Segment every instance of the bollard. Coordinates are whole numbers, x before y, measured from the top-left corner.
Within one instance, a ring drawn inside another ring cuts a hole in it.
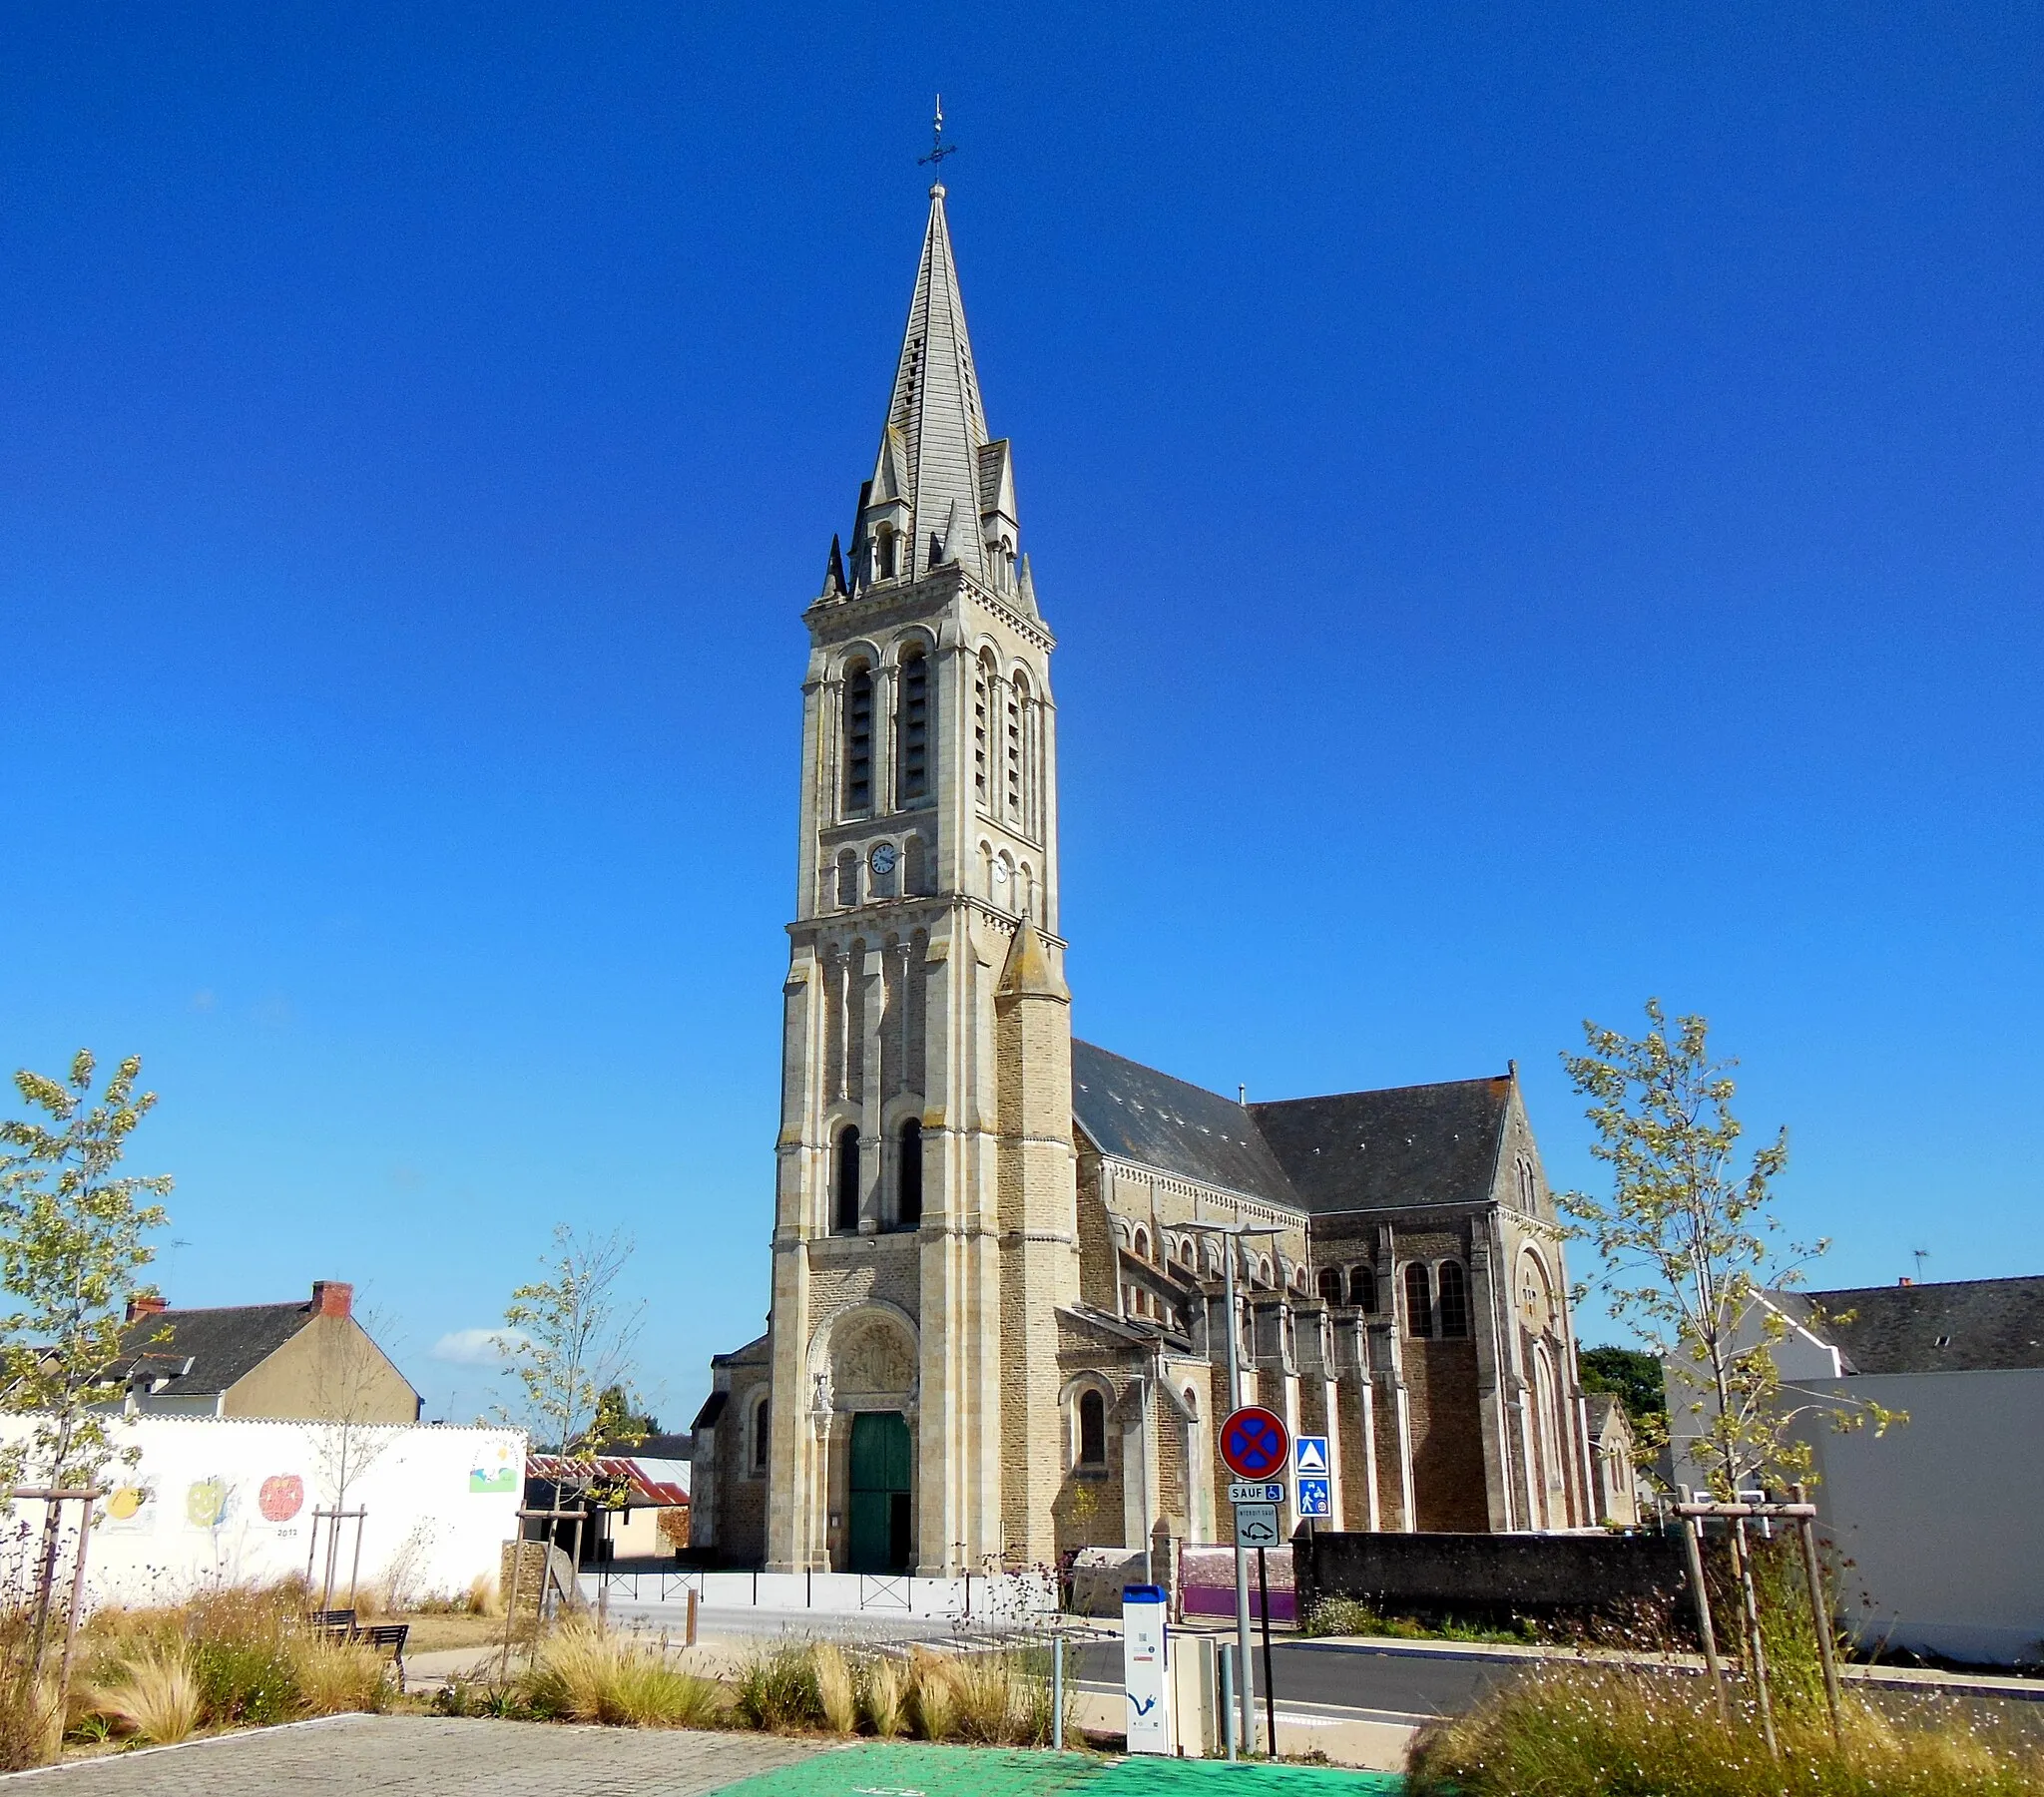
[[[1060,1633],[1053,1637],[1052,1692],[1053,1710],[1051,1725],[1051,1746],[1053,1751],[1063,1752],[1064,1746],[1065,1670],[1065,1637]]]
[[[686,1618],[686,1638],[685,1645],[693,1647],[697,1643],[698,1629],[699,1592],[692,1586],[687,1593]]]
[[[1224,1642],[1219,1645],[1219,1681],[1223,1739],[1226,1759],[1232,1762],[1238,1760],[1238,1718],[1235,1700],[1235,1643]]]

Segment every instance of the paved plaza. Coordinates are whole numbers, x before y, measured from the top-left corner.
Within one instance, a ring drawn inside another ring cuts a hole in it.
[[[763,1735],[584,1727],[478,1719],[350,1716],[126,1754],[0,1780],[26,1797],[694,1797],[731,1788],[733,1797],[1373,1797],[1396,1788],[1397,1780],[1364,1773],[1171,1760],[1108,1760],[1089,1754],[977,1749],[898,1742],[832,1743]]]
[[[21,1797],[269,1797],[286,1792],[303,1797],[696,1797],[825,1751],[823,1744],[761,1734],[634,1730],[479,1719],[361,1715],[217,1737],[177,1747],[125,1754],[0,1780]]]

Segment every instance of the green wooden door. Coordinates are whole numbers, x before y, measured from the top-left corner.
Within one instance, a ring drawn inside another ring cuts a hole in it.
[[[859,1412],[853,1418],[850,1446],[846,1571],[871,1573],[896,1573],[907,1570],[911,1556],[910,1497],[911,1440],[905,1415],[894,1412]]]

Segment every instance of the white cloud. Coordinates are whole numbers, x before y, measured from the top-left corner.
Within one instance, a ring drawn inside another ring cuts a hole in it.
[[[459,1365],[488,1366],[497,1364],[507,1357],[507,1349],[522,1345],[527,1339],[522,1331],[498,1327],[457,1330],[444,1335],[432,1346],[431,1357],[435,1360]]]

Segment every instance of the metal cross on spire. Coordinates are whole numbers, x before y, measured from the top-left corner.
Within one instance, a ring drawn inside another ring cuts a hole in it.
[[[941,103],[941,94],[935,97],[933,125],[933,148],[929,154],[918,160],[918,166],[930,166],[941,176],[941,164],[944,159],[957,153],[959,146],[945,143],[943,136],[944,120]]]

